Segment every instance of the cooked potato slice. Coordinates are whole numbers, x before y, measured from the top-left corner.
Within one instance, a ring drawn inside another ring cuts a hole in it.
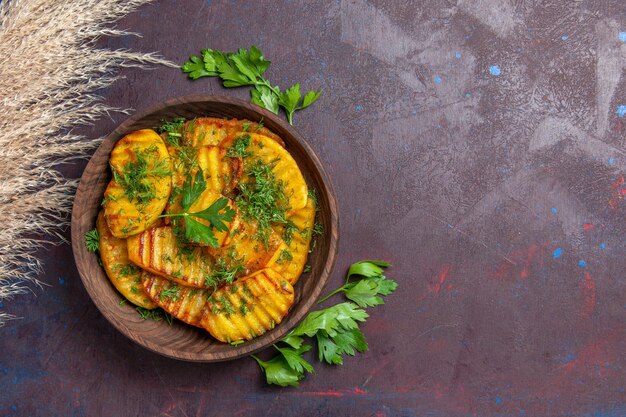
[[[287,314],[294,301],[294,294],[293,287],[282,277],[277,273],[269,269],[264,269],[253,274],[243,278],[214,292],[208,302],[208,306],[202,321],[202,326],[208,330],[212,336],[223,342],[231,342],[245,339],[250,340],[272,329],[276,324],[280,323]]]
[[[201,247],[195,248],[181,247],[178,242],[171,226],[163,226],[149,229],[142,233],[128,239],[128,258],[137,265],[146,270],[162,276],[187,286],[202,288],[206,288],[205,279],[212,271],[212,262],[210,257]]]
[[[126,237],[140,233],[150,227],[162,212],[167,203],[171,188],[171,176],[172,168],[168,152],[162,139],[157,133],[150,129],[142,129],[129,134],[117,142],[111,154],[110,165],[113,172],[113,178],[108,185],[104,195],[105,201],[104,215],[112,235],[119,238]]]
[[[267,165],[272,166],[272,171],[278,180],[283,182],[286,196],[289,200],[289,206],[291,210],[298,210],[306,205],[308,191],[306,183],[302,174],[297,164],[288,151],[274,140],[266,136],[254,133],[248,133],[251,139],[251,143],[246,150],[250,154],[243,159],[244,173],[246,168],[258,160]],[[224,142],[222,147],[227,148],[234,144],[235,137]],[[246,181],[243,177],[241,181]]]
[[[315,220],[316,208],[313,199],[308,198],[307,204],[304,208],[294,211],[288,216],[288,220],[292,221],[297,229],[293,234],[289,244],[283,243],[274,256],[266,266],[270,268],[283,276],[290,284],[294,285],[299,278],[307,261],[313,230]],[[277,229],[277,233],[282,233],[282,229]]]
[[[198,164],[203,170],[207,183],[207,190],[225,195],[229,195],[236,186],[242,171],[242,167],[241,158],[233,158],[226,156],[227,150],[217,146],[206,146],[198,149]]]
[[[210,291],[179,285],[175,282],[146,271],[142,273],[142,289],[150,298],[153,302],[165,311],[180,320],[193,326],[202,327],[202,318],[207,306],[207,300],[211,293]]]
[[[101,259],[106,273],[110,281],[121,294],[129,301],[138,306],[148,309],[156,308],[156,305],[148,298],[141,285],[141,270],[129,261],[128,256],[126,239],[117,238],[112,235],[106,223],[104,216],[104,212],[100,211],[97,220],[96,227],[100,236],[99,247]]]
[[[252,132],[262,134],[270,138],[278,143],[282,146],[284,145],[281,139],[276,135],[266,128],[254,122],[243,120],[231,119],[231,120],[207,117],[205,118],[197,118],[186,123],[185,130],[192,146],[218,146],[226,138],[231,135],[246,132]]]
[[[196,158],[197,164],[202,170],[206,183],[206,188],[203,197],[204,200],[209,199],[216,194],[221,194],[228,197],[232,197],[234,189],[242,172],[242,165],[241,158],[231,158],[225,156],[227,150],[214,146],[205,146],[198,149]],[[182,212],[181,198],[182,190],[187,174],[183,165],[176,161],[177,154],[172,151],[175,160],[174,167],[175,167],[172,180],[175,191],[172,194],[166,208],[166,213],[178,213]],[[194,179],[197,172],[197,168],[191,168],[191,175]]]
[[[248,275],[266,267],[276,255],[282,241],[277,233],[270,229],[267,247],[259,240],[255,238],[257,225],[254,221],[245,222],[238,216],[232,224],[231,230],[222,248],[218,249],[209,249],[210,253],[216,258],[225,257],[231,258],[238,264],[244,265]]]

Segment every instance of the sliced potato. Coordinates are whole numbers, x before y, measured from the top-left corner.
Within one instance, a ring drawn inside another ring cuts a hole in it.
[[[198,164],[203,170],[207,183],[207,190],[226,195],[230,195],[232,191],[236,186],[243,168],[240,158],[233,158],[226,156],[227,150],[221,147],[215,146],[204,146],[198,150]]]
[[[114,176],[108,185],[104,195],[105,199],[104,215],[112,235],[119,238],[126,237],[140,233],[150,227],[162,212],[166,205],[171,191],[171,177],[172,167],[168,152],[162,139],[157,133],[150,129],[143,129],[128,134],[117,143],[111,153],[110,162],[111,168],[114,172]]]
[[[279,274],[269,269],[264,269],[223,287],[212,294],[208,303],[208,308],[202,320],[202,326],[207,329],[212,336],[223,342],[231,342],[241,340],[250,340],[272,329],[284,319],[294,302],[294,291],[292,286]]]
[[[205,146],[197,149],[197,164],[202,170],[206,183],[206,187],[202,199],[206,200],[217,194],[221,194],[228,197],[232,197],[234,189],[242,172],[242,166],[241,158],[230,158],[225,156],[227,150],[214,146]],[[181,203],[182,194],[182,190],[187,174],[182,165],[175,160],[172,181],[176,191],[172,193],[171,197],[166,208],[166,213],[180,213],[183,211]],[[193,179],[197,172],[197,167],[190,170]],[[172,151],[175,159],[177,154]]]
[[[252,132],[262,134],[270,138],[283,146],[285,145],[280,138],[268,129],[254,122],[248,120],[224,119],[207,117],[205,118],[197,118],[186,123],[185,130],[192,146],[218,146],[226,138],[234,134],[239,134],[245,132]]]
[[[267,247],[259,240],[255,238],[257,227],[256,223],[252,221],[246,223],[238,216],[232,224],[231,230],[222,248],[218,249],[209,249],[210,253],[216,258],[227,257],[237,260],[235,263],[244,265],[248,275],[266,267],[276,255],[282,241],[277,233],[270,229]]]
[[[251,143],[246,150],[251,154],[243,159],[244,169],[258,160],[262,161],[266,165],[272,166],[272,170],[277,180],[283,182],[285,189],[285,193],[289,201],[288,203],[291,210],[298,210],[306,205],[308,191],[306,183],[302,174],[296,162],[287,150],[274,140],[266,136],[254,133],[250,133]],[[234,138],[223,143],[222,147],[226,148],[232,145]]]
[[[209,255],[202,248],[180,247],[171,225],[149,229],[142,233],[128,239],[128,253],[129,259],[141,268],[184,285],[199,288],[206,288],[205,279],[212,271],[212,261]]]
[[[306,207],[294,211],[288,216],[288,220],[292,221],[298,230],[294,232],[289,244],[284,243],[278,248],[275,256],[268,262],[267,267],[282,275],[290,284],[294,285],[301,275],[307,260],[315,220],[316,208],[313,199],[308,198]],[[277,232],[282,233],[282,229],[277,228]]]
[[[173,316],[178,319],[193,326],[202,327],[202,318],[207,308],[207,300],[211,293],[210,291],[178,285],[174,282],[160,276],[144,271],[142,275],[142,288],[154,303]]]
[[[110,281],[121,294],[129,301],[138,306],[148,309],[156,308],[156,304],[151,301],[143,290],[141,283],[141,270],[129,261],[128,256],[126,239],[117,238],[112,235],[106,223],[104,216],[104,212],[100,211],[97,220],[96,227],[100,236],[99,245],[100,256],[106,273]]]

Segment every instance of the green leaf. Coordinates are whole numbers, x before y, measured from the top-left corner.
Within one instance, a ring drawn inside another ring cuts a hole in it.
[[[85,233],[85,245],[88,251],[90,252],[94,252],[94,253],[99,251],[99,241],[100,237],[98,232],[96,228]]]
[[[230,223],[233,219],[235,215],[235,211],[230,207],[228,206],[229,200],[223,197],[218,198],[211,206],[199,212],[189,213],[189,215],[198,218],[209,221],[213,227],[214,227],[219,231],[225,232],[229,230],[228,224],[226,222]],[[224,213],[220,213],[223,209]]]
[[[206,188],[206,183],[202,169],[198,166],[198,171],[196,172],[195,179],[192,181],[191,173],[188,173],[185,181],[183,186],[182,197],[181,204],[182,202],[183,210],[186,212],[189,208],[200,196]]]
[[[321,89],[317,92],[313,90],[310,90],[304,97],[302,105],[297,108],[297,110],[305,109],[306,108],[317,100],[321,95]]]
[[[250,61],[256,66],[259,76],[262,76],[271,63],[271,61],[265,59],[261,51],[253,44],[250,49]]]
[[[287,115],[288,120],[291,125],[292,121],[293,114],[296,110],[301,98],[300,87],[299,83],[297,83],[280,94],[279,103],[284,109]]]
[[[396,290],[398,285],[394,280],[388,279],[384,276],[377,277],[373,277],[368,280],[376,282],[377,286],[377,292],[382,295],[386,296],[391,294]]]
[[[278,112],[279,106],[278,97],[274,91],[265,85],[256,85],[255,89],[251,89],[251,98],[253,103],[258,105],[269,110],[275,114],[279,113]]]
[[[351,265],[348,271],[347,278],[349,278],[353,275],[361,275],[367,277],[372,277],[381,275],[385,272],[380,266],[389,266],[389,264],[384,263],[377,261],[361,261]]]
[[[210,76],[218,76],[219,74],[218,68],[226,61],[226,56],[222,52],[209,49],[202,50],[203,62],[205,70]]]
[[[218,242],[213,233],[211,228],[195,220],[188,216],[186,216],[185,221],[185,237],[189,240],[193,242],[205,244],[215,248],[219,246]]]
[[[299,372],[290,367],[283,355],[278,355],[268,361],[263,361],[254,355],[251,355],[257,362],[266,376],[267,383],[277,385],[284,387],[289,386],[298,386],[300,380],[304,378],[304,372]]]
[[[277,346],[274,346],[283,356],[288,365],[294,370],[300,373],[304,373],[305,370],[310,373],[315,372],[311,364],[305,360],[302,356],[303,353],[308,351],[313,347],[310,345],[304,345],[299,348],[295,349],[290,347],[281,348]]]
[[[280,340],[296,349],[300,348],[303,343],[304,339],[302,337],[290,334],[289,335],[282,339]]]
[[[218,64],[218,70],[220,78],[223,80],[223,85],[228,88],[232,87],[236,87],[248,85],[254,85],[256,81],[251,81],[249,78],[242,74],[234,63],[230,59],[228,55],[226,60]]]
[[[231,61],[232,61],[241,74],[254,84],[256,83],[258,75],[260,76],[256,67],[250,60],[247,51],[240,48],[238,52],[230,56]]]
[[[195,80],[202,77],[215,75],[205,69],[205,65],[201,58],[197,56],[190,56],[189,61],[184,63],[181,68],[184,72],[188,74],[189,78]]]
[[[382,304],[385,304],[382,298],[377,296],[377,284],[367,279],[363,279],[347,285],[344,291],[346,296],[346,297],[361,307],[370,307]]]
[[[368,346],[363,334],[358,328],[347,330],[342,330],[332,337],[323,331],[318,332],[316,336],[318,344],[318,356],[320,361],[325,361],[330,364],[341,365],[343,361],[342,355],[347,354],[353,357],[357,352],[362,352],[368,350]]]
[[[370,316],[363,310],[354,304],[349,302],[344,302],[328,308],[310,313],[289,335],[301,336],[306,335],[310,337],[314,336],[319,330],[323,330],[332,336],[342,327],[346,329],[358,328],[358,321],[363,322]]]

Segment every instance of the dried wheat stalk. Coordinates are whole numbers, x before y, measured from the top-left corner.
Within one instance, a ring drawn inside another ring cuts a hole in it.
[[[72,132],[72,128],[92,122],[105,113],[119,110],[101,103],[94,92],[116,81],[115,69],[132,66],[145,67],[152,64],[176,66],[154,54],[135,53],[124,50],[105,50],[94,47],[98,37],[127,35],[132,33],[112,27],[113,22],[151,0],[0,0],[0,302],[41,285],[36,276],[43,270],[36,251],[42,244],[62,242],[60,231],[67,226],[76,182],[63,177],[53,166],[68,160],[88,156],[101,140],[88,140]],[[12,316],[0,311],[0,326]]]

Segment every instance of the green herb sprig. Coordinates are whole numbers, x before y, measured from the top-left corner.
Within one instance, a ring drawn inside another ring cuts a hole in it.
[[[215,248],[219,246],[216,238],[213,232],[213,228],[219,231],[228,231],[228,225],[233,219],[235,215],[235,211],[228,205],[229,199],[221,197],[209,207],[198,212],[189,213],[189,209],[194,202],[199,198],[206,188],[206,183],[202,170],[199,166],[194,179],[189,172],[183,185],[181,201],[183,210],[182,213],[163,214],[159,217],[180,217],[185,219],[185,237],[192,242],[207,244]],[[209,222],[210,226],[206,225],[195,219],[205,220]]]
[[[294,329],[277,344],[273,346],[279,353],[266,362],[254,355],[250,355],[260,366],[265,375],[267,383],[282,386],[297,386],[306,373],[314,373],[314,368],[302,355],[313,348],[313,344],[306,344],[305,340],[315,341],[319,361],[334,365],[342,365],[345,355],[353,356],[357,353],[369,350],[364,336],[359,328],[359,324],[365,322],[369,315],[363,308],[385,303],[379,295],[388,296],[397,288],[397,283],[385,277],[383,269],[392,265],[382,261],[361,261],[351,265],[348,271],[346,284],[318,302],[322,302],[342,291],[346,297],[354,302],[343,302],[322,310],[312,312]],[[350,281],[351,277],[362,277],[356,281]],[[361,285],[369,289],[364,290]]]
[[[382,261],[361,261],[351,265],[348,271],[345,284],[341,287],[332,292],[327,296],[319,301],[322,302],[340,292],[344,292],[346,297],[361,307],[372,307],[377,305],[384,304],[384,302],[380,295],[386,296],[394,292],[397,287],[397,283],[391,280],[385,278],[383,268],[390,267],[389,263]],[[350,278],[356,275],[363,277],[357,281],[350,281]]]
[[[99,251],[99,241],[100,237],[99,233],[96,228],[85,233],[85,245],[88,251],[91,252],[95,253]]]
[[[201,52],[201,56],[191,56],[188,62],[184,63],[181,68],[193,80],[203,77],[212,77],[217,76],[222,79],[224,87],[230,88],[250,85],[255,87],[250,91],[252,102],[278,115],[278,109],[282,107],[290,124],[293,124],[293,115],[296,111],[304,109],[309,106],[320,97],[321,91],[311,90],[302,98],[299,82],[283,91],[277,86],[273,86],[263,76],[271,62],[265,58],[259,49],[254,45],[248,50],[241,48],[236,52],[224,52],[205,48]]]

